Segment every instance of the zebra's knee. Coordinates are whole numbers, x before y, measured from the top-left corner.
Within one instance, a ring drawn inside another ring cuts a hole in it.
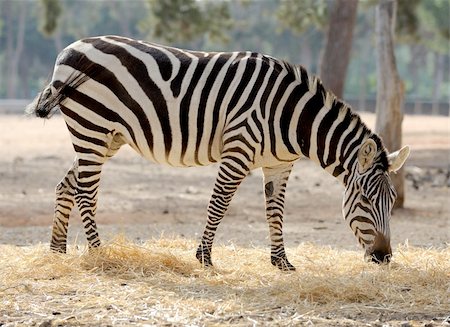
[[[70,189],[71,191],[71,189],[64,180],[62,181],[56,185],[55,190],[56,195],[59,196],[66,194],[71,194]]]
[[[55,188],[55,192],[57,196],[62,196],[64,195],[72,199],[76,193],[77,187],[77,182],[75,177],[73,173],[69,172],[66,177],[57,184]]]

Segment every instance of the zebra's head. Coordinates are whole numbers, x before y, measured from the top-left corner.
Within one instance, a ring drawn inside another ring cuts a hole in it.
[[[343,205],[343,214],[361,245],[364,249],[366,258],[378,263],[389,262],[392,254],[390,243],[390,227],[389,223],[392,209],[396,198],[396,192],[392,183],[389,173],[398,171],[402,167],[410,152],[409,147],[405,146],[400,150],[388,155],[381,142],[375,142],[373,138],[368,138],[361,146],[358,151],[354,174],[347,185],[344,196]]]

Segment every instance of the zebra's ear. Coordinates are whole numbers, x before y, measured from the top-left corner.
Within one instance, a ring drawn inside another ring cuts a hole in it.
[[[369,138],[362,144],[358,152],[358,157],[357,155],[359,166],[359,171],[362,173],[366,171],[369,167],[371,167],[374,161],[377,151],[377,146],[374,140]]]
[[[392,153],[387,156],[389,165],[389,172],[397,172],[403,165],[408,157],[410,153],[410,149],[409,146],[404,146],[404,147],[397,151]]]

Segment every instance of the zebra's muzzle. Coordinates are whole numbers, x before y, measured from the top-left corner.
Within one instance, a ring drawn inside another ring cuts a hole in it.
[[[385,237],[382,233],[377,233],[372,246],[366,253],[366,259],[367,259],[378,264],[386,264],[390,262],[392,255],[392,250],[390,244],[390,240]]]

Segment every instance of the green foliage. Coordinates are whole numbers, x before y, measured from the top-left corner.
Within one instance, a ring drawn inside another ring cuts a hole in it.
[[[417,9],[421,2],[421,0],[398,0],[397,14],[396,21],[396,35],[398,39],[403,40],[417,42],[419,37],[418,33],[419,27],[419,22],[417,14]]]
[[[328,15],[327,2],[326,0],[309,0],[295,1],[285,0],[280,2],[278,10],[276,13],[278,19],[283,28],[291,30],[298,34],[302,34],[307,30],[312,27],[323,30],[327,24]]]
[[[448,42],[450,39],[450,27],[449,23],[450,7],[450,2],[447,0],[398,0],[396,31],[397,40],[403,43],[416,44],[422,45],[437,52],[444,53],[448,53]]]
[[[58,20],[62,12],[62,9],[60,0],[40,0],[40,4],[41,4],[40,8],[41,16],[39,29],[43,34],[48,36],[54,33],[57,27]]]
[[[447,0],[435,0],[431,1],[422,1],[417,13],[419,22],[421,22],[420,27],[420,34],[423,45],[440,53],[448,53],[449,49],[450,31],[449,17],[450,13],[450,2]]]
[[[180,0],[148,0],[150,8],[150,17],[143,21],[140,26],[143,31],[150,31],[153,36],[171,43],[176,42],[184,42],[201,38],[202,36],[206,35],[213,40],[223,42],[228,40],[225,31],[231,27],[232,23],[226,2],[216,3],[212,1]]]

